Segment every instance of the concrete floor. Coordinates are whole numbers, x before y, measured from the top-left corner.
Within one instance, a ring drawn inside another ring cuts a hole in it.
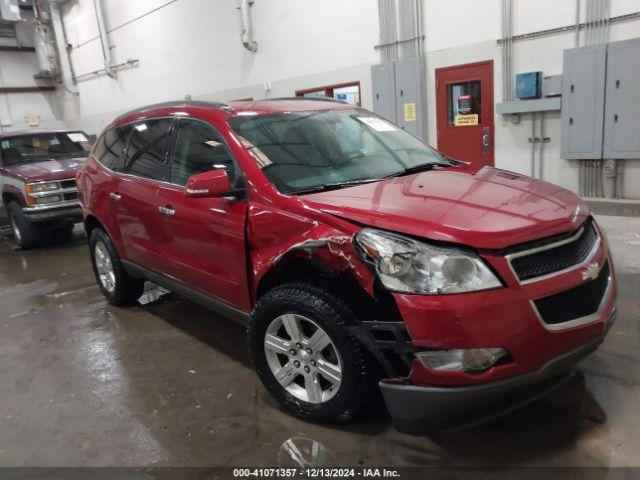
[[[0,241],[0,466],[293,466],[298,455],[310,465],[551,466],[640,466],[640,218],[601,217],[613,246],[620,285],[619,318],[601,349],[581,364],[582,376],[548,397],[510,415],[471,430],[430,439],[397,434],[383,410],[375,408],[355,424],[341,427],[305,423],[284,413],[265,392],[251,368],[241,327],[178,297],[150,288],[141,306],[122,310],[107,305],[94,282],[82,233],[76,232],[75,243],[58,242],[36,251],[14,251],[8,238]]]

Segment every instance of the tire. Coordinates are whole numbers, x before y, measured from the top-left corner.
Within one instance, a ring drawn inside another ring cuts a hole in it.
[[[89,242],[92,265],[98,285],[110,304],[118,306],[134,305],[142,294],[144,289],[144,280],[130,276],[125,270],[109,236],[100,228],[95,228],[91,233]]]
[[[31,248],[38,244],[39,233],[39,229],[37,225],[31,222],[26,219],[21,206],[16,202],[10,202],[8,206],[8,212],[9,220],[14,240],[17,246],[23,249]]]
[[[358,414],[367,398],[371,385],[364,349],[346,326],[359,323],[357,317],[344,300],[330,291],[304,283],[296,283],[279,286],[265,294],[256,305],[248,331],[250,354],[257,373],[266,388],[280,404],[297,416],[310,420],[340,423],[350,421]],[[304,355],[305,348],[313,345],[315,327],[319,327],[328,337],[331,343],[324,349]],[[297,346],[289,329],[292,324],[298,325],[302,349]],[[289,373],[283,383],[276,379],[276,374]],[[336,365],[340,371],[340,381],[336,382],[337,374]],[[310,394],[307,385],[311,385],[316,393]],[[307,383],[308,378],[316,378],[316,382]],[[308,373],[304,373],[307,366],[314,369]],[[270,342],[272,347],[266,345],[267,334]],[[286,348],[290,349],[288,354],[283,353]],[[273,335],[277,337],[274,344]],[[294,356],[290,350],[296,351]],[[296,359],[300,365],[295,365]]]

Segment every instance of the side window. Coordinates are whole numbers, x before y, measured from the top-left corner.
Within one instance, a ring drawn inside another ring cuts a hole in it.
[[[166,170],[168,155],[168,150],[170,143],[172,120],[168,119],[161,119],[157,120],[150,120],[138,123],[134,125],[132,134],[127,151],[127,160],[125,172],[130,174],[149,179],[162,181],[166,180]]]
[[[240,180],[239,170],[219,133],[209,126],[199,121],[183,119],[178,127],[171,171],[171,182],[175,184],[185,186],[189,177],[215,169],[225,168],[228,172],[232,185],[236,185]]]
[[[123,161],[123,155],[126,142],[132,128],[129,124],[121,127],[110,129],[100,139],[94,150],[94,157],[105,166],[113,171],[119,172],[122,171]]]

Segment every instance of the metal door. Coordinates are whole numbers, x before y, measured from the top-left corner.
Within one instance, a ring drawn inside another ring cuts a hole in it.
[[[440,151],[452,158],[471,162],[478,165],[494,166],[494,135],[493,60],[436,69],[436,89],[437,129],[438,135],[437,146]]]

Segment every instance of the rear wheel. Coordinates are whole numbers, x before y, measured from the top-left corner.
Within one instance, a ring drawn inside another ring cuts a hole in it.
[[[343,422],[352,419],[360,410],[368,396],[370,384],[363,348],[347,327],[358,323],[355,314],[340,297],[322,288],[305,284],[289,284],[274,288],[262,297],[254,310],[249,331],[250,352],[257,372],[266,388],[285,407],[300,417],[323,421]]]
[[[144,288],[144,280],[133,277],[127,274],[121,261],[108,235],[101,228],[95,228],[91,233],[89,244],[90,246],[92,263],[97,282],[103,294],[111,304],[120,306],[133,304],[139,299],[143,292]]]
[[[36,245],[38,236],[38,229],[36,225],[28,221],[25,217],[21,206],[16,202],[11,202],[8,206],[8,211],[10,226],[14,240],[17,246],[21,248],[29,248]]]

